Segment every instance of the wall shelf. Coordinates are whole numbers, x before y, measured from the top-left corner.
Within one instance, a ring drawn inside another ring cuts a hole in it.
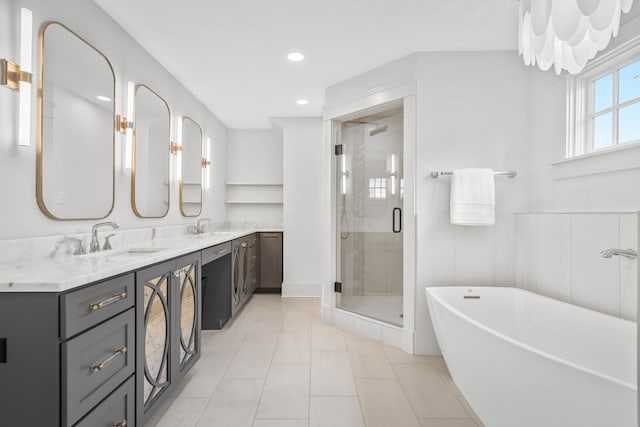
[[[229,200],[224,202],[226,203],[224,204],[232,204],[230,205],[237,204],[266,204],[277,205],[281,205],[284,203],[280,201],[250,201],[252,200],[242,201],[237,200],[233,201]]]
[[[281,187],[284,185],[281,183],[249,183],[229,182],[225,182],[225,185],[230,186],[268,186],[277,187]]]

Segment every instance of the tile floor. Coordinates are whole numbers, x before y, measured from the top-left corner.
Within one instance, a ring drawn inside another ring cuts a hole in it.
[[[364,426],[483,427],[453,383],[442,357],[413,356],[374,340],[324,324],[320,319],[320,300],[316,298],[282,298],[277,295],[256,294],[231,325],[220,331],[202,331],[202,357],[173,396],[164,403],[147,425],[157,427],[243,427],[339,427]]]

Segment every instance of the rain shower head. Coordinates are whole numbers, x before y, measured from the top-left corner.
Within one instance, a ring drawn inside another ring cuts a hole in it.
[[[375,126],[377,127],[369,131],[369,135],[372,136],[373,136],[386,131],[388,127],[388,125],[382,125],[378,126]]]

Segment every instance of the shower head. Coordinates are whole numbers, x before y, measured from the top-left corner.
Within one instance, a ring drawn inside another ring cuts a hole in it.
[[[372,136],[373,136],[386,131],[388,127],[388,125],[382,125],[378,126],[375,126],[377,127],[369,131],[369,135]]]

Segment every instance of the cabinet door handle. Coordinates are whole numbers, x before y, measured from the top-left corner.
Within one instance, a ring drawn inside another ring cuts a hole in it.
[[[113,423],[113,427],[127,427],[127,421],[126,419],[121,421]]]
[[[119,349],[115,349],[113,353],[101,362],[94,364],[90,365],[90,370],[93,374],[99,372],[114,361],[118,357],[127,353],[127,347],[123,347]]]
[[[402,209],[397,207],[393,209],[392,216],[392,229],[393,233],[398,233],[402,232]]]
[[[121,300],[123,300],[127,298],[127,293],[125,292],[120,292],[122,293],[117,293],[115,294],[110,298],[103,301],[99,303],[90,304],[90,306],[89,307],[91,311],[97,311],[102,309]]]
[[[183,272],[186,276],[188,274],[189,268],[190,267],[185,267],[178,269],[173,272],[174,277],[178,278]]]
[[[247,244],[248,243],[245,242],[241,243],[241,246],[244,248],[248,247],[247,246]]]

